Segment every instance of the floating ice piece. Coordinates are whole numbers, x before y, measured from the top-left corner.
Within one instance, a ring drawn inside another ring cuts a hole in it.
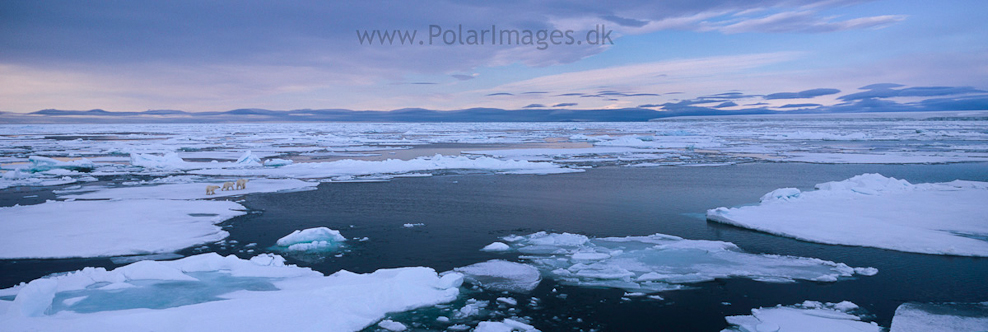
[[[510,250],[510,247],[506,244],[502,242],[494,242],[490,244],[481,249],[483,251],[495,252],[506,251]]]
[[[258,330],[271,331],[358,331],[380,321],[388,313],[405,311],[452,301],[458,296],[462,275],[451,273],[440,276],[430,268],[418,267],[383,269],[367,274],[357,274],[342,270],[327,277],[310,269],[285,264],[280,256],[266,254],[247,260],[209,253],[166,262],[144,261],[108,271],[102,268],[88,268],[62,275],[34,280],[25,286],[0,291],[15,291],[17,296],[4,315],[0,315],[0,324],[5,330],[84,331],[143,331],[147,330],[190,331]],[[120,284],[128,287],[100,287]],[[85,296],[77,301],[64,301]]]
[[[346,239],[339,231],[330,229],[325,227],[319,227],[302,230],[297,230],[290,234],[277,240],[276,245],[288,251],[331,251],[341,246]]]
[[[398,332],[407,330],[407,326],[401,323],[390,320],[383,320],[376,325],[386,330],[391,331]]]
[[[857,274],[868,275],[875,269],[855,269],[845,264],[811,258],[771,255],[761,255],[745,253],[732,243],[716,241],[688,240],[673,236],[660,234],[645,236],[598,238],[592,239],[579,234],[538,232],[527,236],[510,236],[504,238],[512,248],[526,255],[521,257],[530,261],[541,270],[562,283],[583,286],[620,288],[632,292],[652,293],[683,288],[682,284],[703,282],[721,278],[745,278],[765,282],[792,282],[796,280],[830,282]]]
[[[807,241],[829,244],[864,246],[918,253],[988,257],[988,203],[988,182],[961,181],[913,185],[908,182],[875,174],[862,174],[847,180],[817,184],[815,191],[801,192],[793,188],[778,189],[763,196],[759,205],[734,208],[720,208],[708,210],[706,215],[709,220]]]
[[[90,171],[95,168],[94,164],[91,160],[84,158],[71,161],[62,161],[47,157],[37,156],[30,156],[29,160],[32,164],[31,171],[36,172],[45,171],[53,169],[64,169],[82,171]]]
[[[171,252],[200,244],[214,242],[225,238],[228,234],[215,224],[243,214],[244,207],[236,203],[224,201],[132,200],[115,200],[111,201],[51,201],[35,205],[0,208],[0,259],[25,258],[57,258],[137,255]]]
[[[265,161],[264,162],[264,166],[273,167],[275,167],[291,165],[293,162],[292,160],[284,159],[279,159],[275,158],[273,159],[269,159]]]
[[[751,309],[752,315],[730,316],[726,317],[727,322],[733,326],[721,332],[861,332],[879,332],[884,330],[874,322],[862,322],[860,317],[847,312],[859,308],[852,303],[846,301],[838,303],[822,303],[814,301],[807,301],[802,304],[791,306],[779,306],[768,308]]]
[[[240,166],[249,167],[256,167],[262,165],[261,159],[257,155],[252,154],[250,150],[248,150],[241,155],[235,163]]]
[[[900,305],[896,310],[892,320],[890,332],[978,332],[988,330],[988,302],[976,303],[941,303],[937,304],[927,303],[915,303],[911,302]]]
[[[220,181],[213,183],[208,182],[200,183],[179,183],[156,185],[147,185],[127,187],[105,188],[91,192],[76,194],[60,195],[59,198],[92,199],[199,199],[221,197],[254,193],[281,192],[286,192],[310,190],[315,190],[319,183],[310,182],[294,179],[252,179],[243,190],[216,190],[213,195],[207,195],[204,188],[208,185],[222,185]]]
[[[418,227],[425,226],[425,224],[423,223],[407,223],[403,224],[403,227],[408,228]]]
[[[531,325],[523,323],[519,321],[507,318],[500,322],[490,321],[480,322],[474,332],[510,332],[514,331],[531,332],[535,332],[540,331]]]
[[[526,292],[530,291],[536,288],[542,279],[538,269],[530,265],[500,260],[491,260],[489,261],[473,264],[468,266],[455,268],[454,271],[463,273],[467,279],[483,288],[495,291]]]
[[[73,183],[78,180],[69,176],[53,176],[47,172],[31,173],[28,171],[22,171],[20,168],[4,172],[0,178],[0,189],[4,189],[9,187],[32,186],[53,186]]]

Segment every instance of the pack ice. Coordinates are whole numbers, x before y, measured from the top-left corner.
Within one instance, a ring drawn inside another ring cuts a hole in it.
[[[220,240],[229,235],[215,224],[246,213],[244,207],[234,202],[220,201],[130,200],[92,201],[50,201],[41,204],[0,208],[0,259],[90,257],[132,255],[171,252],[188,247]]]
[[[842,181],[817,184],[814,191],[803,192],[794,188],[777,189],[763,196],[759,205],[730,208],[722,207],[706,211],[708,220],[818,243],[872,247],[917,253],[988,257],[988,186],[987,182],[959,181],[940,183],[912,184],[906,181],[875,174],[864,174]]]
[[[726,320],[731,326],[721,332],[880,332],[885,330],[873,322],[862,322],[860,317],[851,313],[859,307],[853,303],[846,301],[838,303],[823,303],[815,301],[804,301],[803,303],[791,306],[780,306],[765,308],[752,309],[750,315],[727,316]]]
[[[976,303],[918,303],[910,302],[900,305],[896,310],[892,322],[890,332],[971,332],[988,330],[988,302]]]
[[[330,251],[336,249],[347,239],[338,231],[324,227],[318,227],[302,230],[297,230],[277,240],[276,244],[280,249],[288,251]]]
[[[656,292],[683,288],[685,284],[704,282],[722,278],[745,278],[765,282],[793,282],[797,280],[828,282],[855,275],[874,275],[878,271],[873,268],[853,268],[845,264],[811,258],[745,253],[732,243],[719,241],[689,240],[674,236],[659,234],[644,236],[590,238],[579,234],[538,232],[527,236],[511,236],[503,238],[513,249],[524,254],[521,258],[526,259],[553,278],[562,283],[581,286],[619,288],[636,292]]]
[[[284,264],[284,258],[265,253],[248,260],[208,253],[172,261],[141,261],[109,271],[102,268],[89,268],[61,275],[33,280],[28,284],[0,291],[2,295],[15,294],[13,302],[0,300],[6,307],[6,313],[0,312],[0,326],[9,331],[148,331],[358,331],[380,321],[388,313],[405,311],[452,301],[458,296],[463,276],[457,273],[447,273],[440,277],[433,269],[422,267],[383,269],[367,274],[356,274],[343,270],[327,276],[307,268]]]

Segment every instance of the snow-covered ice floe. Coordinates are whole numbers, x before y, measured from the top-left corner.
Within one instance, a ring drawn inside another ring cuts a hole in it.
[[[229,235],[215,224],[246,213],[245,208],[237,203],[224,201],[136,200],[112,200],[108,201],[50,201],[41,204],[0,208],[0,259],[29,258],[56,258],[134,255],[170,252],[197,245],[221,240]]]
[[[806,301],[801,304],[790,306],[781,306],[753,309],[751,315],[729,316],[725,318],[731,326],[721,332],[880,332],[885,330],[873,322],[863,322],[859,316],[852,313],[859,308],[856,304],[846,301],[835,303],[823,303],[815,301]]]
[[[847,180],[817,184],[815,191],[803,192],[794,188],[777,189],[763,196],[759,205],[733,208],[719,208],[706,211],[709,220],[807,241],[830,244],[874,247],[916,253],[987,257],[988,251],[988,182],[956,181],[944,183],[915,184],[877,174],[863,174]]]
[[[901,304],[896,310],[892,320],[890,332],[979,332],[988,331],[988,302],[976,303],[910,303]]]
[[[792,282],[799,280],[834,282],[843,277],[858,275],[870,276],[879,272],[874,268],[854,268],[845,264],[812,258],[745,253],[732,243],[719,241],[693,240],[662,234],[646,236],[591,238],[579,234],[538,232],[527,236],[509,236],[504,238],[513,249],[525,255],[520,257],[529,261],[549,276],[562,283],[580,286],[619,288],[635,292],[649,293],[683,288],[685,284],[703,282],[724,278],[745,278],[765,282]]]
[[[454,268],[454,271],[465,274],[467,280],[482,288],[494,291],[505,291],[522,293],[531,291],[536,288],[541,281],[541,275],[539,271],[536,267],[525,264],[500,260],[491,260],[484,262],[478,263],[463,267]]]
[[[191,183],[179,183],[155,185],[147,185],[127,187],[105,188],[93,189],[96,191],[74,194],[60,195],[59,198],[74,199],[199,199],[221,197],[254,193],[285,192],[308,190],[315,190],[318,182],[310,182],[294,179],[250,179],[245,188],[238,190],[226,190],[216,189],[212,195],[207,195],[205,188],[208,185],[222,186],[223,181],[206,181]],[[86,191],[86,187],[78,191]]]
[[[346,239],[339,231],[323,227],[319,227],[302,230],[297,230],[277,240],[276,244],[279,249],[285,251],[305,251],[309,252],[316,251],[332,251],[340,247]]]
[[[354,160],[350,159],[328,162],[297,163],[278,167],[246,168],[225,168],[203,169],[191,172],[195,174],[227,176],[261,176],[275,178],[325,178],[382,174],[398,174],[431,171],[454,170],[486,170],[504,174],[551,174],[580,172],[584,170],[563,167],[552,163],[544,162],[533,162],[521,160],[504,160],[487,157],[470,158],[463,156],[446,156],[438,155],[430,157],[421,157],[409,160],[390,159],[381,161]]]
[[[6,301],[6,313],[0,313],[0,326],[9,331],[149,331],[357,331],[377,323],[388,314],[449,302],[457,298],[463,278],[459,273],[448,273],[440,276],[431,268],[415,267],[379,270],[366,274],[356,274],[343,270],[327,276],[310,269],[285,264],[282,257],[269,254],[259,255],[248,260],[208,253],[172,261],[141,261],[109,271],[102,268],[92,268],[34,280],[22,286],[0,290],[0,294],[17,294],[13,302]]]

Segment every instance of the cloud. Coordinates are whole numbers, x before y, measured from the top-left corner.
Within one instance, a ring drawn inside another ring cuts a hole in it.
[[[575,103],[560,103],[552,105],[552,107],[563,107],[576,106],[579,104]]]
[[[765,33],[818,33],[870,28],[881,28],[905,20],[907,16],[899,15],[886,15],[866,17],[838,21],[831,17],[827,18],[817,17],[813,11],[790,11],[773,14],[765,17],[745,20],[727,25],[718,26],[712,23],[708,28],[730,34],[754,32]]]
[[[810,98],[827,95],[836,94],[841,91],[837,89],[820,88],[818,89],[814,89],[806,90],[798,92],[785,92],[775,93],[769,94],[764,96],[764,99],[770,100],[777,99],[791,99]]]
[[[730,101],[726,101],[713,107],[716,108],[721,108],[738,106],[739,105],[734,102]]]
[[[488,96],[513,96],[514,94],[506,92],[498,92],[496,93],[492,93],[485,95]]]
[[[546,106],[542,104],[530,104],[523,107],[524,108],[543,108]]]
[[[799,104],[788,104],[781,106],[778,107],[780,108],[805,108],[818,107],[822,106],[821,104],[811,103],[803,103]]]
[[[945,96],[988,92],[970,87],[948,87],[944,86],[922,87],[915,87],[899,89],[888,88],[887,85],[872,85],[876,86],[867,91],[850,94],[839,97],[838,99],[847,101],[877,98],[911,97]]]
[[[461,74],[456,74],[450,75],[451,77],[456,78],[456,79],[461,81],[470,80],[475,78],[480,74],[476,73],[474,73],[469,75]]]

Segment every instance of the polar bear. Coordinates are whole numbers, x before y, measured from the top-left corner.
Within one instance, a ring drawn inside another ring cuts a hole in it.
[[[246,183],[249,181],[246,179],[238,179],[236,182],[236,190],[246,189]]]
[[[206,194],[209,195],[213,195],[215,194],[215,190],[220,188],[220,186],[212,185],[207,185],[206,188]]]
[[[221,191],[233,190],[235,185],[235,183],[233,182],[225,182],[222,184],[222,188]]]

